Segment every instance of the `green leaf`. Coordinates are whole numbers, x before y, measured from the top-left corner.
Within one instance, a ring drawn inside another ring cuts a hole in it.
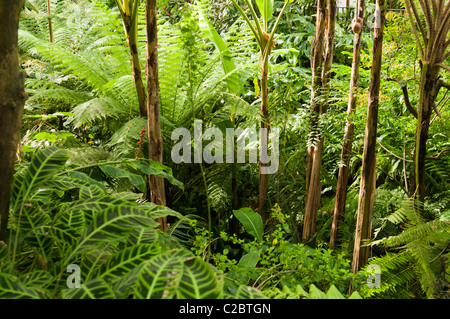
[[[238,210],[232,210],[235,216],[243,225],[246,231],[257,239],[258,242],[261,242],[263,237],[264,231],[262,219],[260,215],[252,211],[252,209],[246,207]]]
[[[260,291],[252,287],[249,287],[244,285],[240,285],[237,290],[236,295],[231,297],[234,299],[267,299]]]
[[[175,185],[181,189],[185,188],[184,187],[183,183],[177,179],[170,173],[168,173],[154,166],[152,162],[151,161],[151,165],[147,165],[139,163],[132,163],[135,167],[143,173],[147,175],[155,175],[167,179],[171,184]]]
[[[173,297],[180,282],[183,268],[183,261],[191,255],[191,253],[183,249],[178,249],[176,250],[171,250],[163,254],[158,255],[152,258],[143,265],[139,274],[138,279],[134,288],[134,297],[138,299],[156,299],[169,298]]]
[[[231,94],[238,95],[240,90],[239,80],[239,76],[236,72],[236,67],[234,61],[228,48],[227,44],[220,36],[213,26],[204,13],[204,9],[201,4],[198,5],[199,13],[199,25],[200,29],[214,44],[218,50],[219,50],[223,68],[225,74],[231,74],[226,78],[228,89]]]
[[[75,288],[67,289],[63,290],[62,295],[62,299],[115,299],[116,296],[110,285],[104,280],[100,278],[96,278],[85,283],[81,284],[80,288]]]
[[[159,210],[158,206],[154,205],[152,210],[151,206],[144,207],[122,206],[114,206],[105,210],[96,213],[90,225],[83,233],[74,247],[72,253],[65,259],[70,262],[70,258],[81,252],[100,245],[106,243],[123,240],[136,228],[154,228],[159,225],[155,220],[153,212]]]
[[[85,216],[83,212],[78,210],[68,210],[70,211],[63,210],[57,219],[54,225],[52,230],[56,237],[62,242],[66,244],[73,245],[78,239],[81,235],[85,227]]]
[[[69,171],[68,174],[72,179],[77,180],[81,182],[83,182],[87,185],[94,185],[98,187],[105,193],[106,193],[106,190],[103,184],[100,182],[90,177],[86,174],[81,172],[75,171]]]
[[[41,299],[46,297],[44,293],[37,287],[29,288],[15,277],[8,274],[4,274],[0,273],[0,299]]]
[[[189,259],[184,262],[183,273],[177,292],[177,298],[182,299],[213,299],[222,298],[222,290],[219,284],[218,279],[211,265],[205,262],[198,257]]]
[[[242,256],[237,266],[247,268],[254,268],[260,259],[260,253],[256,249],[252,249],[250,252]]]
[[[327,292],[327,298],[330,299],[345,299],[345,298],[335,286],[336,285],[331,285],[331,286]]]
[[[135,174],[119,168],[108,165],[104,165],[100,164],[99,166],[103,172],[114,178],[127,178],[131,183],[132,184],[141,191],[145,193],[146,187],[145,182],[142,176]]]
[[[362,299],[362,298],[358,292],[356,291],[354,291],[349,297],[348,299]]]
[[[122,250],[113,255],[100,267],[96,271],[92,273],[91,277],[96,278],[101,278],[108,282],[114,282],[119,280],[123,276],[131,272],[153,256],[157,255],[160,249],[157,245],[141,244],[139,245],[133,246]]]
[[[56,174],[64,165],[68,158],[65,151],[54,147],[50,147],[38,151],[32,159],[25,173],[17,175],[14,180],[12,192],[12,208],[13,212],[18,211],[23,202],[29,201],[39,188],[45,188],[46,183],[51,181]]]
[[[327,295],[319,289],[313,284],[310,285],[309,294],[309,299],[327,299]]]
[[[273,13],[274,0],[255,0],[263,19],[264,26],[264,28],[267,33],[268,20],[272,17]]]

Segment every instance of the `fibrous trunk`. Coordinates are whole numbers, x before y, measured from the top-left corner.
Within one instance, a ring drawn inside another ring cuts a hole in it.
[[[157,35],[156,0],[146,0],[146,23],[147,45],[146,71],[147,77],[147,87],[148,91],[147,100],[148,131],[149,153],[149,159],[163,164],[163,143],[161,135],[160,120],[159,93],[158,65],[157,58]],[[149,175],[150,200],[154,203],[160,205],[166,205],[166,198],[163,178],[155,175]],[[159,219],[161,229],[165,230],[167,226],[166,216]]]
[[[268,65],[261,65],[261,69],[262,73],[261,78],[261,107],[260,114],[261,112],[260,135],[260,150],[268,150],[268,141],[270,126],[270,121],[268,107]],[[259,212],[265,224],[268,217],[267,213],[268,174],[263,173],[263,167],[267,165],[267,163],[262,163],[260,160],[259,165],[260,172],[259,177]],[[263,129],[267,130],[265,135],[262,133]]]
[[[356,99],[359,80],[360,49],[362,32],[358,33],[355,33],[354,40],[353,56],[351,77],[349,97],[349,101],[347,111],[347,118],[343,142],[340,160],[340,165],[338,175],[333,220],[330,238],[330,249],[334,249],[336,246],[338,241],[339,227],[343,219],[345,208],[346,199],[349,168],[354,134],[354,124],[351,116],[356,112]],[[365,0],[360,0],[358,6],[356,16],[364,20]]]
[[[373,204],[375,195],[376,177],[376,141],[378,114],[379,97],[382,55],[383,34],[385,18],[385,0],[376,0],[375,23],[373,45],[373,51],[371,77],[369,89],[367,113],[366,126],[364,140],[364,148],[362,162],[361,183],[360,188],[357,217],[352,268],[355,273],[363,266],[367,264],[369,253],[369,247],[364,246],[371,235],[371,223]]]
[[[18,0],[12,1],[0,0],[0,66],[0,108],[1,112],[0,119],[0,171],[2,174],[2,181],[0,185],[0,241],[6,242],[11,190],[14,173],[14,167],[16,156],[17,147],[20,139],[20,132],[24,105],[27,97],[27,95],[24,90],[24,85],[25,73],[19,71],[18,34],[18,24],[20,13],[26,0]]]
[[[307,194],[302,239],[303,243],[308,243],[315,231],[316,220],[317,212],[320,207],[320,203],[322,184],[320,178],[320,172],[322,164],[322,156],[324,143],[324,139],[319,127],[319,118],[326,112],[328,105],[329,86],[328,83],[333,59],[336,11],[336,0],[328,0],[326,1],[319,1],[318,8],[315,35],[312,52],[312,67],[313,79],[311,103],[311,115],[309,143],[307,154],[306,190]]]

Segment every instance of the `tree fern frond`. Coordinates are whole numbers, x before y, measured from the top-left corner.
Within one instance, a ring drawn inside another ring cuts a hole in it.
[[[124,106],[113,99],[105,97],[92,99],[73,108],[72,112],[78,116],[70,118],[68,122],[74,125],[75,128],[87,123],[93,123],[99,120],[105,120],[109,118],[119,118],[127,113],[128,110],[125,109]]]

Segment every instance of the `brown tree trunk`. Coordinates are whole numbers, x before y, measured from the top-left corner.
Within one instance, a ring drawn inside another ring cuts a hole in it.
[[[414,168],[412,175],[410,190],[410,197],[417,197],[423,204],[426,191],[425,188],[425,169],[427,150],[426,146],[429,135],[429,130],[432,112],[438,93],[439,87],[438,83],[439,67],[425,64],[421,77],[424,82],[420,90],[420,102],[423,105],[418,109],[421,114],[418,118],[419,123],[417,125],[416,140],[416,144],[414,158]]]
[[[47,5],[48,19],[49,36],[49,40],[52,44],[53,40],[52,22],[51,16],[50,18],[51,12],[51,6],[50,8],[51,3],[50,0],[47,0]]]
[[[270,121],[268,107],[268,65],[264,66],[262,63],[261,70],[262,71],[261,78],[261,118],[260,129],[266,129],[268,134],[262,134],[260,131],[260,150],[268,150],[268,141],[270,126]],[[262,163],[260,160],[259,165],[260,172],[259,177],[259,213],[262,218],[264,224],[268,220],[267,212],[267,208],[268,178],[268,174],[263,173],[263,167],[268,165],[266,163]]]
[[[352,120],[352,116],[356,111],[356,95],[359,81],[360,48],[361,44],[362,32],[354,34],[354,42],[352,68],[350,87],[349,100],[347,112],[347,119],[344,136],[339,168],[336,192],[333,220],[330,238],[330,248],[334,249],[338,243],[339,227],[343,219],[345,208],[347,190],[348,176],[354,133],[354,124]],[[357,17],[364,19],[365,0],[360,0],[357,9]]]
[[[131,57],[130,58],[132,73],[135,83],[138,100],[140,117],[144,117],[147,116],[147,110],[146,93],[141,74],[141,66],[139,58],[138,50],[138,46],[137,15],[133,19],[132,12],[134,6],[139,4],[140,0],[126,0],[122,3],[121,0],[115,0],[118,6],[122,16],[123,25],[125,30],[126,35]]]
[[[317,81],[315,86],[313,82],[312,101],[312,121],[311,132],[313,137],[318,138],[314,146],[308,147],[307,160],[307,191],[305,213],[302,238],[303,243],[307,243],[315,232],[316,217],[320,204],[322,184],[320,180],[320,172],[322,164],[322,158],[324,139],[318,127],[318,119],[326,112],[328,105],[329,86],[328,82],[333,60],[335,29],[336,7],[336,0],[327,0],[325,4],[327,5],[326,16],[321,18],[324,22],[318,20],[316,24],[316,36],[314,40],[316,45],[314,49],[313,73],[313,81]],[[323,26],[326,31],[325,39],[317,33]],[[319,61],[323,62],[323,66],[316,65]],[[318,17],[321,16],[320,9],[318,6]],[[315,50],[323,50],[324,54]],[[316,100],[319,96],[321,101]],[[317,77],[321,78],[314,80]]]
[[[364,140],[364,147],[362,163],[361,181],[358,206],[357,220],[354,245],[352,268],[355,273],[368,262],[369,248],[364,246],[371,235],[371,222],[376,183],[376,143],[378,112],[381,70],[382,58],[383,33],[385,20],[385,0],[377,0],[376,3],[375,22],[373,46],[373,53],[371,75],[369,90],[366,126]]]
[[[441,67],[448,69],[450,68],[443,64],[449,55],[447,51],[450,42],[448,39],[448,33],[450,29],[450,2],[444,0],[424,1],[419,1],[420,10],[418,10],[416,2],[412,0],[405,0],[405,7],[409,17],[412,29],[420,55],[421,77],[420,76],[419,99],[417,109],[417,116],[416,135],[414,153],[414,169],[411,175],[412,178],[408,196],[418,198],[422,204],[426,193],[425,184],[425,171],[426,155],[427,151],[426,147],[431,117],[433,110],[438,114],[436,107],[436,99],[442,84],[439,78],[439,74]]]
[[[146,12],[147,55],[146,63],[147,85],[148,90],[147,101],[148,125],[149,158],[163,164],[163,141],[161,136],[160,119],[159,92],[158,66],[157,55],[157,21],[156,0],[146,0],[145,6]],[[150,200],[154,203],[160,205],[166,205],[166,200],[164,184],[164,178],[153,175],[149,175]],[[167,226],[166,216],[159,219],[161,229],[165,230]]]
[[[12,1],[4,0],[0,0],[0,107],[1,112],[0,119],[0,171],[2,178],[0,185],[0,241],[6,242],[10,200],[14,171],[17,147],[20,139],[20,132],[24,105],[27,98],[24,88],[25,73],[19,71],[18,34],[18,26],[20,13],[26,0],[18,0]]]

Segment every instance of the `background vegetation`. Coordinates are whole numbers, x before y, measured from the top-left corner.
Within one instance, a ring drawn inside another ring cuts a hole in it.
[[[261,120],[260,55],[253,34],[231,1],[207,0],[188,1],[158,0],[158,54],[162,137],[164,141],[164,165],[147,158],[146,118],[140,117],[138,98],[130,64],[130,55],[119,9],[114,0],[50,0],[51,15],[45,0],[33,0],[21,13],[19,33],[20,67],[27,73],[26,90],[29,96],[25,106],[13,187],[7,243],[0,246],[0,297],[5,298],[449,298],[450,144],[449,88],[441,89],[435,102],[441,116],[432,116],[428,144],[424,202],[411,199],[408,192],[413,164],[416,120],[407,110],[401,85],[407,85],[412,106],[418,103],[421,70],[417,45],[402,1],[388,1],[383,48],[377,142],[376,189],[372,220],[369,265],[354,273],[351,267],[360,182],[368,90],[370,79],[373,33],[367,22],[363,26],[360,71],[353,148],[349,168],[348,192],[338,248],[328,249],[347,108],[354,35],[350,27],[355,8],[338,9],[328,111],[319,121],[324,140],[321,173],[322,192],[313,244],[301,243],[305,206],[306,160],[311,98],[311,45],[315,29],[315,0],[299,0],[287,6],[274,37],[274,47],[269,59],[268,104],[271,126],[281,128],[279,172],[269,176],[267,198],[271,222],[265,225],[258,212],[258,164],[173,164],[171,157],[173,129],[183,127],[193,132],[194,119],[203,121],[204,128],[216,127],[224,132],[227,127],[256,128]],[[166,207],[148,202],[148,174],[165,178]],[[146,52],[144,4],[138,10],[138,53],[143,66]],[[81,266],[81,289],[69,289],[66,284],[69,264]],[[367,287],[371,264],[381,269],[381,285],[377,288]],[[224,41],[235,67],[226,67],[217,35]],[[285,1],[276,0],[268,25],[272,27]],[[156,219],[166,215],[170,227],[165,231],[158,230]],[[236,199],[232,191],[233,168],[237,171]],[[375,4],[367,0],[366,17],[374,13]],[[441,79],[448,83],[448,70],[441,71]],[[52,26],[52,43],[49,39],[49,18]],[[212,36],[206,21],[218,32]],[[387,78],[401,79],[400,85]]]

